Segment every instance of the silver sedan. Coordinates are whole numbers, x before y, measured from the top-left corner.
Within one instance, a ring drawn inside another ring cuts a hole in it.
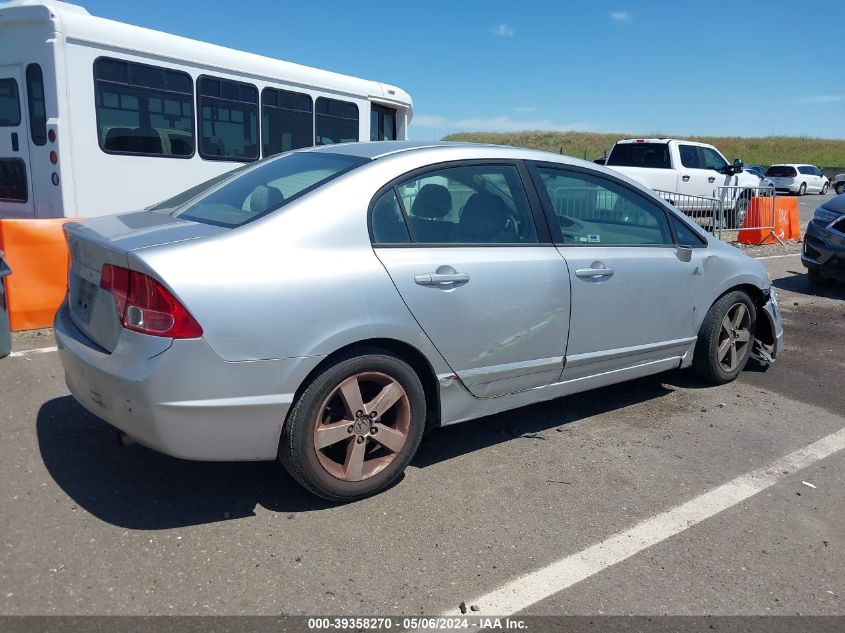
[[[382,490],[398,478],[413,457],[425,430],[672,369],[691,367],[713,384],[734,380],[753,353],[771,361],[782,348],[783,335],[776,298],[762,265],[709,235],[668,204],[632,180],[590,162],[530,150],[477,145],[388,142],[331,146],[288,153],[236,170],[146,210],[65,225],[72,261],[67,299],[56,316],[55,332],[70,391],[83,406],[141,444],[177,457],[200,460],[280,460],[293,477],[312,492],[332,500],[353,500]]]

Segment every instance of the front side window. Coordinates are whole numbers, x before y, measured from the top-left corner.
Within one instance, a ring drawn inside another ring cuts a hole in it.
[[[429,244],[530,244],[539,242],[528,201],[517,168],[512,165],[470,165],[437,169],[404,182],[397,189],[415,242]]]
[[[718,152],[711,148],[703,147],[701,150],[704,162],[704,169],[713,170],[720,172],[724,172],[728,165],[727,162]]]
[[[21,121],[20,105],[18,87],[17,81],[13,78],[2,78],[0,81],[0,127],[14,127],[19,125]]]
[[[810,175],[815,175],[815,174],[812,167],[808,166],[800,166],[799,165],[798,170],[801,174]]]
[[[672,224],[678,245],[694,248],[706,246],[706,240],[698,234],[684,222],[679,218],[674,215],[670,215]]]
[[[679,152],[681,160],[681,164],[686,168],[697,169],[701,168],[701,165],[698,147],[689,145],[679,145]]]
[[[201,114],[200,154],[204,159],[250,161],[259,158],[258,133],[258,92],[256,87],[249,84],[205,76],[198,79],[198,107]]]
[[[31,138],[33,143],[38,146],[44,146],[47,140],[46,119],[46,108],[43,75],[40,65],[36,64],[28,64],[26,71],[26,84]]]
[[[193,86],[190,76],[184,72],[108,58],[99,58],[94,62],[95,94],[99,145],[105,151],[111,153],[188,158],[194,154],[194,129]]]
[[[201,190],[207,188],[206,193],[191,191],[157,205],[152,210],[188,220],[232,228],[245,224],[274,211],[321,186],[333,179],[369,161],[359,157],[334,154],[304,152],[287,154],[246,169],[230,178],[221,178],[219,187],[214,180],[196,188]]]
[[[596,175],[554,168],[539,167],[538,174],[550,206],[554,213],[552,228],[556,241],[569,245],[599,246],[604,245],[671,245],[673,242],[665,213],[658,205],[621,185]]]
[[[268,156],[291,150],[314,145],[313,126],[313,102],[308,94],[270,88],[266,88],[261,92],[262,110],[262,136],[263,156]]]
[[[316,145],[320,145],[351,142],[359,141],[359,117],[358,106],[354,103],[321,97],[316,100],[315,129]]]
[[[606,162],[607,166],[621,166],[670,169],[671,165],[669,153],[669,147],[667,143],[617,143],[613,148]]]

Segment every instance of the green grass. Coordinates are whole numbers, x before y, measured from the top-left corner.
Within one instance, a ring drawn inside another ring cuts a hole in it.
[[[740,158],[747,164],[808,163],[823,167],[845,167],[845,140],[839,140],[804,137],[783,137],[779,136],[753,137],[674,136],[661,133],[641,135],[626,133],[557,132],[528,131],[509,133],[458,133],[447,136],[443,140],[489,143],[533,148],[592,160],[605,155],[618,139],[645,137],[664,137],[688,139],[714,145],[731,161],[735,158]]]

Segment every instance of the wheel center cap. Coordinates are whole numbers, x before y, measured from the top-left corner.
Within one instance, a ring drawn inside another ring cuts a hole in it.
[[[353,426],[353,432],[357,435],[365,435],[369,433],[370,426],[370,422],[369,418],[365,417],[361,417],[356,420]]]

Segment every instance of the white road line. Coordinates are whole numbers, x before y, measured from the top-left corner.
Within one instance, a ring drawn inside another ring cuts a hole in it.
[[[29,350],[17,351],[10,353],[8,357],[17,357],[48,353],[55,352],[59,349],[55,346],[47,347]]]
[[[796,256],[800,256],[800,253],[792,253],[790,254],[775,255],[769,256],[755,257],[755,259],[761,260],[774,259],[790,257]]]
[[[722,485],[672,509],[647,519],[633,527],[579,552],[561,559],[533,572],[526,574],[466,603],[480,607],[477,615],[510,616],[640,552],[740,503],[777,483],[791,474],[845,448],[845,427],[809,445]],[[454,616],[457,611],[449,611],[443,615]]]

